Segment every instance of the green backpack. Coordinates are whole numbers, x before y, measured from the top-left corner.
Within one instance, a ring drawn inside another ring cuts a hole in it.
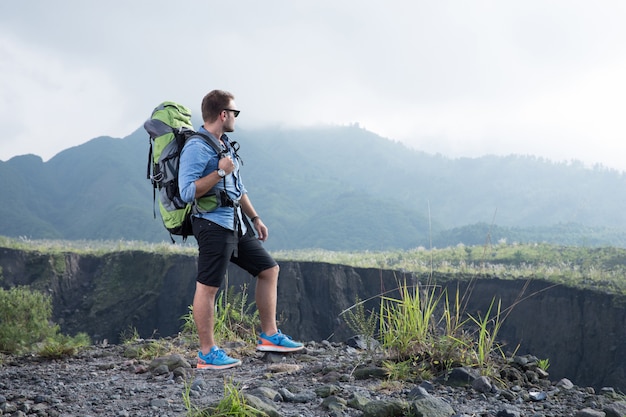
[[[219,156],[222,152],[219,145],[209,138],[194,131],[192,127],[191,112],[187,107],[167,100],[154,109],[150,117],[144,124],[144,128],[149,134],[150,147],[148,157],[147,177],[153,184],[153,203],[158,192],[158,199],[159,211],[165,228],[169,231],[172,242],[174,242],[172,235],[182,236],[184,242],[189,235],[192,235],[191,216],[194,203],[187,203],[181,199],[178,186],[178,176],[180,152],[188,139],[192,136],[197,136],[201,137],[216,150]],[[153,214],[156,219],[156,212],[153,206]]]

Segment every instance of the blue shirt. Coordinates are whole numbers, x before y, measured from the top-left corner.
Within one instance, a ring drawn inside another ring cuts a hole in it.
[[[218,166],[219,156],[213,148],[200,137],[191,137],[184,146],[180,156],[179,175],[178,182],[181,198],[187,203],[194,202],[196,189],[195,181],[217,170]],[[221,139],[228,144],[227,148],[235,166],[235,170],[219,181],[209,193],[211,193],[224,188],[231,199],[238,201],[247,191],[242,183],[239,170],[240,164],[230,144],[228,137],[224,134]],[[230,230],[234,230],[234,220],[235,210],[231,207],[220,207],[212,211],[195,213],[194,216],[206,219]],[[241,216],[241,209],[237,208],[237,213],[240,222],[242,234],[246,234],[246,228]],[[197,131],[215,139],[216,138],[203,127]]]

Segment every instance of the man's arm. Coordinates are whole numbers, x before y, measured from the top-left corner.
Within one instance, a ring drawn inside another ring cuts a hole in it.
[[[210,171],[207,175],[202,176],[206,168],[209,163],[218,169],[223,169],[226,175],[230,174],[235,168],[234,163],[230,157],[223,158],[218,160],[217,155],[211,148],[202,144],[199,140],[191,139],[184,147],[180,157],[179,180],[179,188],[181,197],[183,201],[190,202],[195,198],[201,197],[211,190],[222,179],[218,174],[217,170]]]
[[[194,181],[195,185],[195,198],[199,198],[203,196],[217,184],[222,178],[218,175],[217,171],[213,171],[209,173],[209,174]]]
[[[252,221],[253,225],[256,230],[259,240],[264,241],[268,238],[268,228],[266,227],[254,208],[247,194],[243,194],[240,199],[240,203],[243,213],[249,217]]]

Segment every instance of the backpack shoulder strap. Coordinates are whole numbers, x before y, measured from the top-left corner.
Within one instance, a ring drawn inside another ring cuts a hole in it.
[[[199,132],[194,132],[196,133],[192,135],[188,138],[190,139],[192,137],[197,136],[201,137],[204,141],[214,149],[217,154],[219,158],[222,158],[225,152],[225,151],[222,147],[213,137],[203,134]]]

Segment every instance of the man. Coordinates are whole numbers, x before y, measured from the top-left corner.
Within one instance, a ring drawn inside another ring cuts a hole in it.
[[[303,350],[303,344],[294,341],[277,328],[276,319],[277,286],[279,266],[260,243],[268,238],[268,229],[255,210],[239,175],[240,162],[226,133],[234,131],[235,119],[239,114],[232,94],[218,89],[207,94],[202,101],[203,126],[197,132],[208,137],[192,136],[181,151],[179,174],[179,186],[181,197],[187,202],[195,201],[193,220],[193,232],[198,244],[198,272],[193,305],[193,316],[199,335],[198,369],[224,369],[240,365],[241,361],[229,356],[215,345],[214,330],[215,297],[226,275],[229,262],[235,263],[257,278],[255,300],[259,313],[262,331],[256,350],[265,351],[288,352]],[[206,140],[214,140],[224,150],[220,155]],[[258,236],[254,235],[253,226]]]

